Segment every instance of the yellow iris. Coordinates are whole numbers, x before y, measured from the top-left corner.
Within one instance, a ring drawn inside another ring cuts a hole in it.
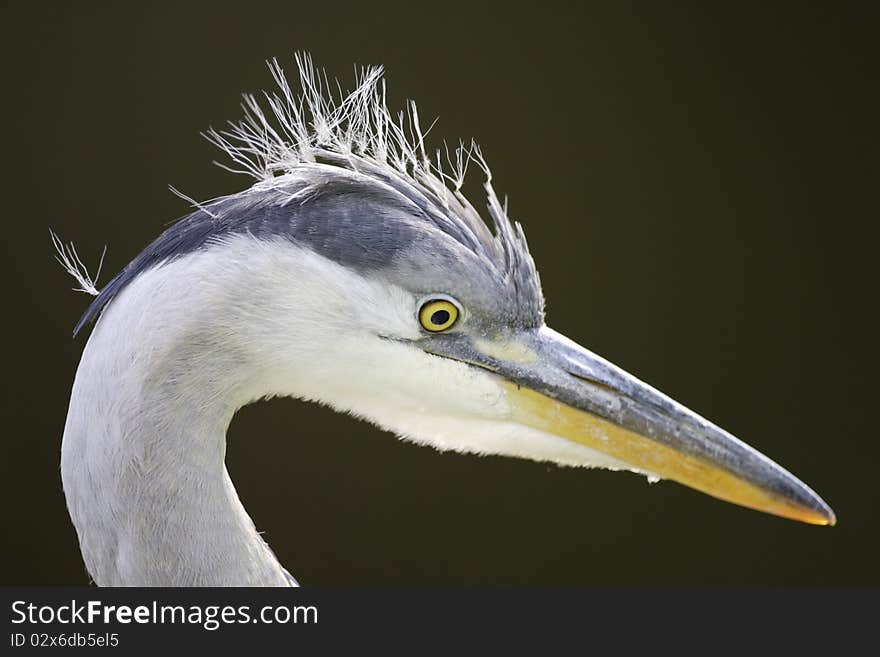
[[[422,326],[425,330],[432,332],[440,332],[448,329],[454,325],[458,318],[459,314],[459,310],[452,302],[441,299],[434,299],[423,304],[419,312],[419,319]]]

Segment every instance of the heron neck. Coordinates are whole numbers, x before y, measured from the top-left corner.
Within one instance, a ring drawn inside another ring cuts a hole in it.
[[[270,379],[248,353],[240,337],[226,336],[220,341],[209,318],[199,314],[198,307],[213,307],[206,299],[189,298],[173,311],[151,312],[155,284],[134,285],[107,310],[87,343],[75,380],[62,448],[62,476],[69,509],[89,572],[98,585],[196,586],[289,585],[293,582],[261,537],[242,505],[225,466],[226,431],[237,408],[274,391],[257,387]]]

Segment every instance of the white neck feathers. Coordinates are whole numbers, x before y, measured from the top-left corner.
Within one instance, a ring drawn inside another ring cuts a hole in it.
[[[140,274],[108,305],[89,338],[76,374],[62,446],[62,480],[88,571],[98,585],[285,585],[290,581],[243,508],[225,468],[226,429],[238,407],[271,395],[321,401],[376,423],[400,435],[443,448],[493,451],[490,446],[459,444],[454,438],[474,433],[473,422],[507,415],[503,392],[491,378],[462,364],[429,356],[404,342],[419,337],[414,295],[386,282],[364,277],[286,240],[263,240],[242,234]]]
[[[69,506],[89,572],[98,585],[166,585],[170,586],[287,585],[290,581],[243,508],[225,467],[226,430],[236,409],[256,398],[281,391],[264,388],[272,382],[269,364],[250,348],[242,318],[220,317],[234,305],[227,302],[237,294],[257,295],[233,285],[218,286],[222,260],[198,255],[147,272],[132,283],[107,309],[87,343],[74,383],[62,450],[62,475]],[[242,276],[234,277],[246,286]]]

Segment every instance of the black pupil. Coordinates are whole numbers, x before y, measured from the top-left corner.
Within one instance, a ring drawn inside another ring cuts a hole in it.
[[[450,313],[446,310],[438,310],[431,314],[430,319],[433,325],[442,325],[448,322],[450,318]]]

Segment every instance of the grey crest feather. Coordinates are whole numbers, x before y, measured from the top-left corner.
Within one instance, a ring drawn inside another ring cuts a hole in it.
[[[204,135],[227,155],[231,164],[219,166],[257,178],[257,182],[247,190],[205,203],[166,230],[106,285],[77,324],[75,334],[94,319],[130,281],[148,269],[206,248],[228,235],[249,234],[257,238],[284,238],[367,275],[383,276],[419,292],[454,292],[481,314],[518,326],[535,326],[543,322],[543,300],[538,276],[520,224],[512,223],[492,188],[490,171],[477,145],[461,146],[448,158],[449,172],[444,169],[440,150],[433,160],[427,157],[415,104],[394,118],[385,104],[385,89],[381,67],[364,69],[353,92],[333,97],[326,75],[318,72],[307,55],[296,55],[302,94],[294,95],[277,60],[268,64],[280,91],[263,95],[270,111],[266,114],[255,96],[245,95],[243,119],[222,131],[210,130]],[[485,189],[494,233],[460,191],[470,163],[486,173]]]

